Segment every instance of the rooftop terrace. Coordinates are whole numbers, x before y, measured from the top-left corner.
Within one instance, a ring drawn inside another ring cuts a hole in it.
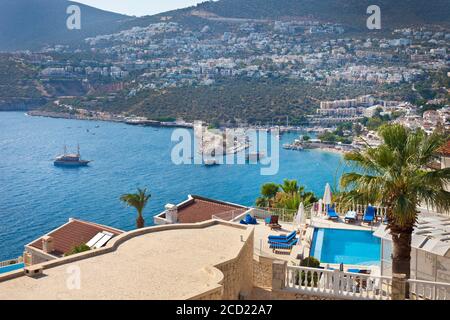
[[[104,248],[78,255],[82,260],[73,261],[75,257],[68,257],[44,264],[44,276],[36,278],[22,276],[2,282],[0,277],[0,299],[165,299],[187,299],[219,287],[223,274],[213,266],[232,260],[239,255],[247,240],[252,239],[252,229],[219,221],[210,221],[199,224],[190,224],[153,227],[129,232],[116,237]],[[70,276],[69,270],[80,270],[80,289],[68,289],[67,282]]]

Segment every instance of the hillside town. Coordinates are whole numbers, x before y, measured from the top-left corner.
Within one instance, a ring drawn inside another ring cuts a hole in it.
[[[254,79],[269,78],[288,78],[329,85],[339,81],[389,84],[410,83],[424,76],[426,72],[442,70],[448,67],[448,49],[449,31],[423,27],[400,29],[385,37],[362,38],[345,36],[343,27],[336,24],[324,24],[317,21],[265,21],[229,24],[222,33],[206,24],[199,31],[175,22],[160,22],[144,27],[137,27],[114,34],[97,36],[85,39],[85,47],[76,49],[62,45],[44,48],[41,53],[28,53],[27,58],[41,68],[40,77],[49,79],[68,78],[92,79],[98,77],[134,82],[128,90],[131,96],[141,90],[194,85],[212,85],[220,77],[241,77]],[[101,61],[81,59],[77,62],[67,59],[57,59],[58,54],[62,57],[68,53],[87,53],[104,57]]]

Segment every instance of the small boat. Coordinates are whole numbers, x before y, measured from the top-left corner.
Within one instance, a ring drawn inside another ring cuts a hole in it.
[[[283,144],[282,148],[283,147],[284,149],[291,150],[301,151],[305,149],[304,148],[302,145],[298,144],[290,144],[286,143],[287,144]]]
[[[204,165],[207,166],[212,166],[219,165],[219,164],[216,160],[212,159],[204,159]]]
[[[79,145],[77,150],[77,154],[69,154],[68,155],[66,146],[64,146],[64,154],[57,157],[54,161],[54,165],[57,166],[78,167],[82,166],[86,166],[92,161],[88,160],[82,160],[81,158]]]
[[[254,161],[258,161],[265,157],[265,153],[263,152],[253,152],[246,155],[246,160],[254,162]]]

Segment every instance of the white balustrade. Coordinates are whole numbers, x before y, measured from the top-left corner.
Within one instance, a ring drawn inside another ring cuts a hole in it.
[[[409,285],[409,299],[414,300],[450,300],[450,283],[445,283],[410,279],[406,281]]]
[[[11,265],[16,264],[20,262],[19,259],[12,259],[10,260],[4,261],[0,261],[0,267],[8,266]]]
[[[369,204],[346,203],[341,203],[337,202],[330,205],[334,206],[335,210],[340,216],[344,216],[349,211],[354,211],[360,214],[364,214]],[[326,215],[326,207],[323,203],[321,209],[319,203],[315,203],[311,209],[311,216],[318,217]],[[370,205],[376,209],[376,217],[380,217],[384,218],[387,212],[387,208],[385,207],[374,205]]]
[[[321,296],[345,299],[345,298],[352,299],[383,300],[390,299],[391,293],[391,277],[375,276],[368,274],[342,272],[338,270],[334,270],[304,267],[294,266],[287,266],[286,289],[297,291],[300,293],[311,294]]]
[[[252,216],[251,210],[239,209],[235,209],[237,210],[233,210],[220,213],[213,215],[212,214],[212,219],[228,221],[238,222],[243,218],[244,218],[246,214],[251,214]]]

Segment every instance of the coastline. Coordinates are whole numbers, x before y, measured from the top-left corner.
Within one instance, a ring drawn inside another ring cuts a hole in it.
[[[80,120],[93,121],[100,121],[122,123],[130,125],[138,126],[161,127],[184,128],[193,128],[193,124],[189,123],[172,123],[149,120],[129,120],[123,116],[106,113],[102,113],[101,115],[76,114],[57,112],[35,110],[25,112],[26,115],[36,117],[44,117],[58,119]],[[317,150],[323,152],[327,152],[340,155],[344,155],[347,151],[330,147],[321,146],[314,148],[307,148],[310,150]],[[223,154],[235,154],[243,148],[245,149],[249,146],[241,146],[235,150],[226,150]],[[209,147],[210,143],[206,142]]]
[[[150,120],[136,120],[127,118],[123,116],[111,114],[103,113],[97,116],[85,114],[76,114],[56,112],[33,110],[25,113],[26,115],[36,117],[45,117],[59,119],[81,120],[92,121],[104,121],[109,122],[124,123],[130,125],[140,126],[161,127],[186,128],[192,128],[194,124],[188,123],[165,122]]]
[[[344,156],[348,151],[346,151],[339,149],[328,147],[320,147],[315,149],[318,150],[322,152],[327,152]]]
[[[76,115],[68,113],[51,112],[47,111],[31,110],[33,111],[28,111],[24,113],[28,116],[39,117],[43,117],[59,119],[81,120],[94,121],[98,121],[119,122],[124,122],[123,120],[111,118],[107,119],[99,117],[91,117],[79,115]]]

